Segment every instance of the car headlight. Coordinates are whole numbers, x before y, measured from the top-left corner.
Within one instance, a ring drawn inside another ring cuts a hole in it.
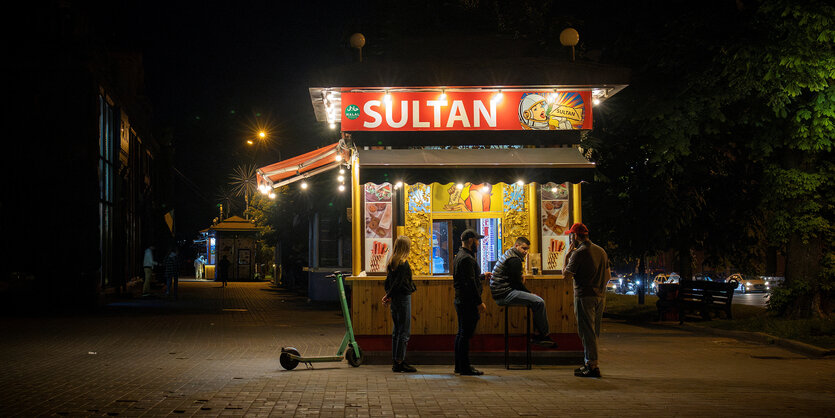
[[[746,282],[746,286],[749,287],[751,286],[751,283],[750,282]]]

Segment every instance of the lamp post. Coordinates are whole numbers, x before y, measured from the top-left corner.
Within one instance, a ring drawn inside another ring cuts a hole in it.
[[[560,34],[560,41],[563,46],[570,46],[571,50],[570,60],[573,62],[575,61],[575,53],[574,48],[579,41],[579,34],[575,29],[571,28],[565,28]]]

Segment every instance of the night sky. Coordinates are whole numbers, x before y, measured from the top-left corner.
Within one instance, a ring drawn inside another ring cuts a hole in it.
[[[562,53],[557,41],[525,39],[523,34],[498,27],[494,11],[483,5],[474,8],[461,6],[480,2],[430,1],[401,4],[386,2],[307,2],[295,3],[271,1],[230,2],[106,2],[99,16],[113,25],[103,38],[114,47],[140,51],[144,58],[146,92],[153,107],[154,133],[161,142],[173,141],[175,152],[174,205],[177,210],[178,239],[191,239],[197,230],[207,227],[217,214],[215,195],[236,165],[256,163],[258,167],[337,141],[338,133],[315,120],[308,92],[311,78],[318,69],[350,63],[355,53],[347,46],[350,34],[362,31],[368,40],[364,53],[366,60],[502,55],[494,43],[503,42],[504,54],[526,55]],[[597,36],[585,16],[594,15],[594,9],[571,11],[554,7],[554,3],[519,2],[533,5],[548,4],[540,20],[509,22],[523,29],[532,25],[551,25],[553,35],[569,25],[584,29],[584,42]],[[270,146],[254,152],[246,143],[261,126],[270,134]],[[498,2],[505,5],[504,19],[519,19],[516,2]],[[107,16],[132,16],[127,19],[112,19]],[[484,40],[473,41],[473,37],[484,36]]]

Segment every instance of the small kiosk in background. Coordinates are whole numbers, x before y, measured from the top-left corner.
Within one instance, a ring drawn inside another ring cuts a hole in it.
[[[583,133],[591,130],[594,108],[625,87],[629,72],[617,68],[573,63],[537,61],[521,67],[490,67],[486,64],[447,68],[360,64],[347,66],[324,79],[331,87],[309,88],[316,119],[342,129],[339,143],[259,170],[258,183],[266,191],[319,172],[338,168],[346,174],[339,178],[353,195],[349,214],[352,224],[352,286],[351,308],[355,335],[368,360],[386,362],[390,357],[392,324],[388,309],[382,305],[386,264],[397,236],[406,234],[413,242],[409,258],[418,290],[412,297],[412,333],[409,345],[410,358],[452,351],[457,330],[451,263],[464,229],[474,228],[484,236],[478,255],[482,271],[490,271],[498,257],[522,235],[532,242],[526,262],[526,286],[545,300],[553,339],[559,343],[559,350],[533,350],[540,363],[582,357],[582,345],[577,334],[573,300],[573,283],[564,279],[563,270],[568,240],[564,232],[573,222],[581,222],[581,182],[593,180],[595,164],[587,160],[579,146]],[[491,299],[488,282],[482,294],[487,306],[470,346],[474,356],[498,361],[504,353],[504,317],[502,309]],[[525,309],[511,309],[509,325],[512,335],[525,332]],[[446,79],[468,80],[467,84],[436,85],[441,74]],[[384,84],[395,73],[399,84]],[[495,85],[497,77],[507,83]],[[523,68],[538,68],[532,74]]]
[[[207,261],[204,267],[204,279],[216,279],[216,265],[225,255],[230,263],[229,280],[234,280],[246,281],[254,279],[256,247],[256,236],[259,230],[252,222],[237,216],[233,216],[202,231],[200,241],[205,243],[205,256]]]

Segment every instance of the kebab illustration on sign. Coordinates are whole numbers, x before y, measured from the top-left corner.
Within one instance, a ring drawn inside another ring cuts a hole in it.
[[[491,210],[492,185],[487,183],[478,184],[474,184],[467,182],[460,189],[454,184],[449,187],[447,191],[449,195],[449,201],[444,207],[445,211],[466,212],[483,212]]]

